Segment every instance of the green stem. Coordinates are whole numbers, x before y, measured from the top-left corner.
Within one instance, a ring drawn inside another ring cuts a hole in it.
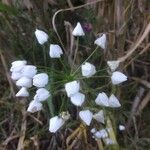
[[[59,60],[65,70],[66,71],[67,71],[66,67],[63,62],[61,58],[59,58]]]
[[[43,46],[43,55],[45,68],[47,66],[46,57],[46,49],[44,45]]]
[[[74,57],[72,65],[72,69],[73,67],[74,66],[77,55],[78,50],[79,46],[79,37],[77,37],[76,45],[75,54],[74,52]]]
[[[81,63],[81,65],[77,68],[73,74],[74,76],[75,74],[81,67],[84,63],[90,59],[93,54],[97,51],[98,47],[98,45],[93,52]]]
[[[54,115],[54,108],[52,100],[52,96],[50,96],[50,97],[47,101],[50,113],[51,117],[55,116]]]

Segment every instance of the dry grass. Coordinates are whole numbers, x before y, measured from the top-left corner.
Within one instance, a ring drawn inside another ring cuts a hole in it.
[[[29,101],[25,99],[19,100],[14,97],[15,89],[9,75],[9,68],[10,62],[16,58],[26,58],[34,64],[39,65],[42,61],[39,56],[40,48],[36,47],[36,43],[34,40],[34,34],[35,26],[45,30],[49,33],[52,42],[60,42],[65,49],[71,63],[74,40],[70,33],[74,24],[78,21],[91,24],[93,29],[88,38],[93,40],[97,35],[103,32],[106,32],[108,39],[108,46],[104,57],[99,60],[99,58],[95,58],[95,63],[100,64],[109,60],[118,59],[121,61],[120,70],[122,70],[128,74],[129,78],[128,84],[121,86],[117,91],[117,95],[122,99],[123,107],[119,113],[116,122],[119,123],[121,121],[126,124],[127,130],[123,133],[118,133],[117,135],[118,143],[121,149],[125,149],[146,150],[150,149],[150,129],[149,120],[150,82],[150,29],[150,0],[91,0],[77,0],[73,1],[69,0],[62,2],[51,0],[40,1],[26,0],[21,1],[3,0],[0,3],[0,54],[1,58],[0,63],[0,133],[0,150],[20,150],[24,149],[27,150],[31,149],[42,150],[53,150],[57,149],[60,150],[69,148],[74,150],[89,149],[94,150],[98,149],[102,150],[101,141],[95,142],[88,133],[90,129],[86,129],[78,124],[72,124],[62,131],[58,132],[55,136],[48,133],[48,121],[49,117],[46,111],[31,115],[25,111]],[[79,57],[83,57],[83,54],[87,55],[91,53],[90,44],[85,47],[86,42],[84,40],[82,46],[83,50]],[[66,39],[65,44],[61,39]],[[60,41],[57,41],[56,35],[57,35]],[[64,28],[67,30],[65,35]],[[51,23],[52,18],[53,18],[53,22]],[[110,149],[116,149],[115,147]],[[65,22],[65,27],[63,26]]]

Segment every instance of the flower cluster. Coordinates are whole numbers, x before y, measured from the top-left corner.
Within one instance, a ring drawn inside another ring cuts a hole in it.
[[[31,101],[27,110],[28,111],[33,113],[34,112],[38,111],[42,109],[42,104],[41,102],[45,101],[50,95],[49,91],[45,88],[44,88],[48,83],[48,75],[45,73],[41,73],[37,74],[37,70],[36,66],[31,65],[27,65],[27,61],[23,60],[20,60],[12,62],[12,65],[10,69],[11,73],[11,78],[15,81],[16,85],[21,89],[17,92],[16,97],[28,97],[29,95],[28,88],[30,88],[33,86],[37,87],[38,88],[35,95],[33,100]]]
[[[50,95],[49,91],[45,87],[48,83],[48,75],[45,73],[41,73],[37,74],[37,68],[32,65],[27,65],[27,61],[14,61],[10,70],[12,73],[11,78],[16,81],[17,86],[21,87],[20,91],[15,95],[18,97],[25,97],[29,96],[27,89],[33,85],[38,88],[35,95],[33,100],[30,103],[27,111],[34,112],[38,111],[42,109],[42,102],[46,100]],[[81,83],[77,80],[73,80],[65,83],[64,88],[66,92],[67,97],[69,98],[71,103],[76,106],[81,108],[78,114],[84,125],[90,126],[93,119],[98,122],[102,124],[106,124],[106,114],[104,110],[100,110],[96,113],[89,109],[83,109],[84,104],[86,100],[86,95],[81,92]],[[122,107],[118,99],[115,95],[115,93],[111,93],[109,98],[105,92],[100,92],[95,99],[95,105],[100,106],[101,108],[105,107],[106,108],[115,108]],[[109,66],[110,78],[112,84],[117,85],[127,80],[127,76],[119,71],[115,71],[118,67],[120,62],[117,60],[112,61],[107,61],[107,65]],[[65,123],[70,117],[69,113],[63,112],[57,116],[52,117],[49,122],[49,131],[53,133],[57,132]],[[98,130],[94,128],[90,131],[95,139],[102,138],[106,144],[114,144],[115,142],[109,137],[109,133],[111,129],[98,129]],[[97,71],[95,66],[89,62],[85,61],[80,67],[82,76],[86,78],[89,78],[95,75]],[[50,44],[49,55],[52,58],[60,58],[63,53],[63,51],[59,45],[55,44]],[[48,41],[48,34],[43,31],[36,29],[35,33],[38,43],[42,45]],[[107,41],[106,34],[103,34],[95,40],[94,44],[95,44],[102,49],[106,49],[107,45]],[[72,33],[73,36],[84,36],[85,34],[80,23],[78,22]],[[125,129],[123,125],[120,125],[119,127],[120,131]]]

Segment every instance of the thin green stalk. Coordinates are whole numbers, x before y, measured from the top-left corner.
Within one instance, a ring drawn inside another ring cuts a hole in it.
[[[52,96],[50,96],[48,100],[47,101],[47,102],[49,109],[51,117],[55,116],[54,115],[54,108],[52,100]]]
[[[71,70],[72,73],[73,66],[74,66],[77,55],[78,50],[79,46],[79,37],[77,37],[76,46],[76,47],[75,51],[72,65]]]
[[[59,60],[65,70],[66,71],[67,71],[66,67],[63,62],[61,58],[59,58]]]
[[[73,74],[74,76],[75,74],[81,67],[86,61],[88,61],[97,50],[98,49],[98,45],[93,52],[84,60],[81,64],[75,71]]]
[[[43,44],[42,50],[43,48],[43,54],[44,62],[45,68],[47,66],[46,57],[46,49],[44,45]]]

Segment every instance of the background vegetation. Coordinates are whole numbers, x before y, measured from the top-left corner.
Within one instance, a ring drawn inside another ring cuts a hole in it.
[[[66,127],[55,135],[48,133],[49,112],[46,104],[45,109],[41,112],[33,114],[26,113],[26,109],[29,103],[30,99],[17,99],[14,95],[17,90],[10,78],[9,71],[11,62],[18,59],[25,59],[31,64],[38,66],[42,71],[44,64],[41,48],[37,43],[34,33],[36,28],[43,30],[49,34],[49,39],[50,43],[59,43],[60,42],[54,29],[52,23],[53,16],[58,10],[63,9],[55,18],[55,26],[61,39],[63,39],[64,45],[68,52],[74,48],[71,45],[70,32],[76,24],[76,22],[80,21],[87,33],[86,39],[81,39],[80,46],[83,50],[79,53],[78,58],[82,59],[84,55],[85,59],[92,51],[93,43],[98,34],[104,32],[107,34],[108,42],[108,46],[104,55],[98,54],[94,55],[91,61],[100,67],[108,60],[114,60],[120,58],[122,61],[119,70],[124,71],[129,78],[128,82],[117,89],[117,96],[121,98],[122,108],[118,111],[113,113],[116,124],[124,123],[126,127],[126,131],[122,133],[120,131],[116,134],[120,149],[142,150],[146,150],[150,149],[150,119],[149,115],[150,85],[150,38],[149,34],[150,28],[150,0],[73,0],[40,0],[36,1],[32,0],[1,0],[0,3],[0,84],[0,149],[5,150],[15,150],[28,149],[45,150],[66,149],[66,138],[79,126],[78,122],[74,122]],[[93,150],[98,149],[98,145],[89,134],[88,141],[88,145],[85,145],[83,141],[78,140],[72,149],[89,149]],[[60,97],[56,95],[54,103],[56,112],[58,110]],[[73,115],[76,110],[73,106],[69,111]],[[97,81],[96,79],[95,83],[100,85],[102,81]],[[45,45],[45,49],[48,51],[49,45]],[[47,55],[47,64],[51,63]],[[106,149],[113,149],[113,147],[106,147]],[[55,66],[59,68],[60,63]],[[68,8],[70,10],[64,10]],[[78,64],[78,59],[76,63]]]

